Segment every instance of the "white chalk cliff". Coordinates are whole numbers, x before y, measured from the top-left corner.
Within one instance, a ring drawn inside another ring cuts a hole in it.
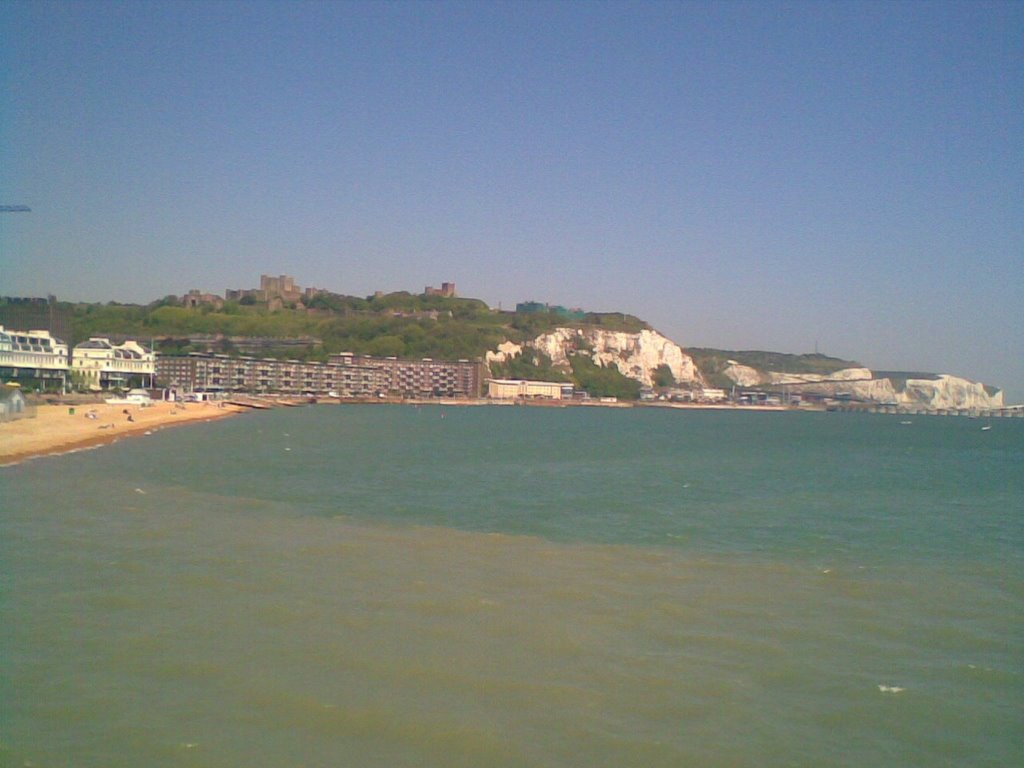
[[[839,370],[827,375],[819,374],[776,372],[768,372],[767,375],[769,383],[776,384],[791,384],[814,383],[825,381],[837,382],[848,381],[864,381],[873,379],[873,372],[866,368],[849,368]]]
[[[794,373],[782,371],[764,371],[729,359],[722,373],[739,387],[787,388],[788,392],[847,398],[862,402],[934,410],[985,410],[1004,407],[1002,391],[991,393],[983,384],[944,374],[932,379],[900,379],[895,383],[888,377],[877,378],[869,368],[854,367],[823,374]],[[570,356],[586,355],[602,366],[615,366],[622,374],[647,386],[653,386],[652,373],[662,365],[667,365],[677,383],[703,386],[705,381],[693,360],[681,347],[656,331],[646,330],[635,333],[610,331],[595,327],[574,328],[559,327],[521,345],[507,340],[486,355],[486,363],[503,362],[520,355],[530,347],[548,357],[555,368],[571,371]]]
[[[485,362],[489,365],[493,362],[502,363],[521,354],[523,350],[523,346],[510,341],[506,341],[498,345],[497,351],[487,351],[485,357]]]
[[[1005,406],[1002,390],[990,395],[983,384],[944,374],[936,380],[908,379],[904,388],[899,394],[903,404],[921,406],[931,409],[960,408],[975,409],[1001,408]]]
[[[759,371],[752,367],[744,365],[729,359],[723,373],[737,385],[745,387],[760,385],[766,380]]]
[[[907,379],[902,387],[898,387],[888,378],[876,378],[868,368],[848,368],[826,375],[780,372],[765,372],[731,361],[723,373],[739,386],[785,385],[793,392],[835,397],[841,396],[864,402],[937,410],[951,409],[986,410],[1005,406],[1001,390],[991,395],[983,384],[944,374],[934,379]]]
[[[604,367],[615,366],[623,375],[636,380],[647,386],[653,386],[652,373],[662,365],[666,365],[678,383],[701,382],[701,377],[692,359],[676,344],[656,331],[646,330],[635,333],[609,331],[597,328],[574,328],[560,327],[525,344],[549,357],[555,367],[567,370],[571,367],[569,359],[572,354],[583,354]],[[508,341],[498,346],[498,351],[486,353],[487,362],[503,362],[522,353],[523,347]]]

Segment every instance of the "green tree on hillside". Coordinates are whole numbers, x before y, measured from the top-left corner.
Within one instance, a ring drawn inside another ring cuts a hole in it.
[[[618,369],[613,366],[604,367],[596,363],[588,356],[580,354],[570,358],[574,378],[579,387],[587,392],[593,397],[613,397],[623,400],[635,400],[639,398],[641,386],[639,382],[623,375]]]
[[[553,367],[551,359],[540,351],[527,347],[522,353],[508,359],[503,363],[493,362],[490,366],[491,373],[496,378],[562,382],[573,381],[567,374]]]
[[[668,388],[676,385],[676,381],[670,367],[666,364],[662,364],[653,370],[652,377],[654,386]]]

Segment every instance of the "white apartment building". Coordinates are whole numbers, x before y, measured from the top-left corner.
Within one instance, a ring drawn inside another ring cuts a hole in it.
[[[519,398],[536,399],[552,399],[556,400],[563,399],[563,391],[566,387],[562,383],[537,381],[517,380],[487,379],[488,389],[488,397],[494,399],[515,399]],[[569,385],[569,392],[571,397],[571,385]]]
[[[68,370],[68,347],[63,341],[51,336],[49,332],[44,330],[19,331],[6,329],[0,324],[0,377],[3,381],[21,384],[26,389],[49,389],[65,387]]]
[[[94,337],[76,346],[72,353],[71,370],[75,385],[95,390],[152,386],[156,368],[156,355],[131,339],[117,346],[106,338]]]

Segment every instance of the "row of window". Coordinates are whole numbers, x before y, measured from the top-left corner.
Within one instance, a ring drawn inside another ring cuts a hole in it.
[[[20,343],[16,341],[11,344],[12,350],[17,351],[52,354],[54,350],[48,344],[28,343]]]
[[[43,365],[48,368],[52,368],[67,369],[66,359],[63,356],[50,354],[46,356],[50,359],[40,359],[41,352],[35,351],[8,351],[0,350],[0,363],[3,363],[20,366],[34,366]]]

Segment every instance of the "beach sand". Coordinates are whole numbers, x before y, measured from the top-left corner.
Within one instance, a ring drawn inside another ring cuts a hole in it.
[[[187,403],[156,402],[149,406],[97,403],[71,406],[65,405],[41,405],[36,408],[35,417],[28,417],[0,424],[0,465],[16,463],[29,458],[96,446],[131,436],[137,436],[171,425],[221,418],[241,412],[245,409],[229,405],[222,406],[209,403]]]
[[[226,404],[156,402],[149,406],[97,403],[67,405],[41,405],[36,407],[34,417],[27,417],[9,422],[0,422],[0,466],[19,462],[29,458],[97,446],[131,436],[136,436],[171,425],[221,418],[249,410],[243,407]],[[779,406],[747,406],[655,403],[642,406],[668,408],[785,411]],[[446,401],[428,400],[421,404],[448,405],[495,405],[494,401],[483,399]],[[533,401],[525,405],[556,407],[577,406],[581,404],[562,401]],[[594,407],[635,407],[634,403],[589,403]]]

